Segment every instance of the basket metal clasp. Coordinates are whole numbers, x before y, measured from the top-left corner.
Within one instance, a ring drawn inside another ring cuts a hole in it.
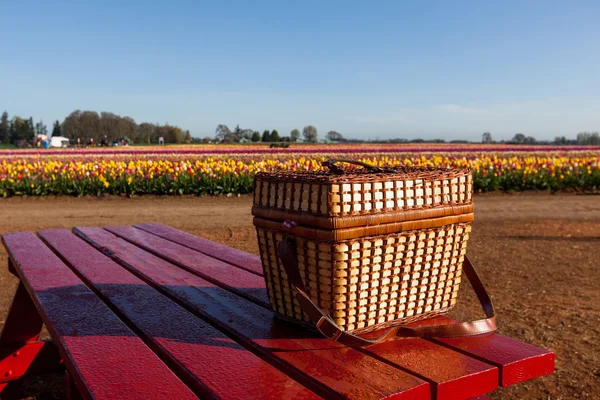
[[[328,316],[323,315],[316,324],[316,326],[320,333],[327,338],[332,340],[336,342],[343,333]],[[325,325],[325,327],[322,326]]]

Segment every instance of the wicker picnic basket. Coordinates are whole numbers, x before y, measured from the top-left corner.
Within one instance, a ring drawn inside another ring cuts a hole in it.
[[[330,160],[323,164],[329,169],[317,172],[292,172],[258,173],[255,177],[254,200],[252,208],[269,299],[275,313],[281,317],[299,323],[317,327],[325,336],[359,346],[375,342],[352,335],[392,327],[384,336],[454,336],[480,333],[495,329],[491,302],[465,255],[474,209],[471,171],[464,169],[381,168],[354,161]],[[409,323],[445,313],[455,305],[464,266],[468,266],[468,276],[487,314],[488,319],[467,323],[412,329],[404,326]],[[340,166],[341,162],[356,164],[362,167],[347,168]]]

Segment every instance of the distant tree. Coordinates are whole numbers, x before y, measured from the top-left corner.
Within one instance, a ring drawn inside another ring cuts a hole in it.
[[[277,142],[281,141],[281,139],[279,135],[277,130],[272,130],[271,134],[270,135],[270,141],[273,142]]]
[[[314,126],[310,125],[303,127],[303,135],[307,141],[311,142],[313,143],[317,141],[318,133],[317,135],[317,130]]]
[[[192,139],[191,135],[189,130],[186,130],[184,134],[184,142],[188,144],[191,143]]]
[[[600,143],[600,136],[598,132],[580,132],[577,136],[577,143],[581,145],[599,145]]]
[[[215,131],[216,135],[215,138],[219,141],[225,141],[232,140],[232,135],[233,135],[231,131],[226,125],[222,124],[218,125]]]
[[[35,137],[35,127],[32,116],[31,116],[27,122],[27,132],[25,140],[33,140]]]
[[[568,143],[568,139],[564,136],[560,137],[555,137],[554,142],[554,144],[561,145],[566,145]]]
[[[295,142],[299,139],[300,135],[300,131],[297,129],[293,129],[290,134],[291,141]]]
[[[524,134],[520,133],[516,133],[512,140],[512,142],[519,144],[523,144],[526,138]]]
[[[149,144],[158,142],[158,137],[156,134],[156,125],[149,123],[140,123],[137,128],[136,140],[140,143],[147,143]]]
[[[251,141],[253,142],[257,142],[261,141],[261,136],[259,132],[258,131],[254,131],[251,137]]]
[[[112,143],[118,140],[118,139],[122,139],[120,129],[120,117],[111,112],[101,112],[98,123],[97,132],[97,139],[100,143],[103,141],[107,142],[107,144]]]
[[[240,133],[241,136],[240,139],[243,138],[249,140],[250,140],[254,132],[254,130],[252,129],[242,129]]]
[[[534,144],[536,143],[536,139],[534,137],[530,136],[526,136],[523,141],[524,144]]]
[[[232,141],[239,142],[239,141],[243,136],[243,130],[238,126],[240,125],[236,125],[236,126],[234,129],[233,134]]]
[[[492,136],[490,132],[484,132],[482,136],[482,143],[486,144],[493,143],[493,141]]]
[[[101,136],[100,125],[100,115],[95,111],[84,111],[79,115],[79,120],[81,132],[81,136],[77,137],[81,139],[82,144],[90,143],[92,139],[96,144],[100,143]],[[117,137],[122,138],[123,136],[117,131]]]
[[[143,128],[139,126],[133,119],[127,116],[123,117],[110,112],[102,112],[99,114],[95,111],[85,111],[75,110],[60,124],[56,121],[53,128],[53,136],[60,135],[75,140],[79,139],[81,144],[90,143],[92,139],[95,144],[109,144],[115,141],[119,141],[124,140],[129,143],[142,142],[149,142],[153,139],[150,135],[153,133],[152,124],[145,123]]]
[[[331,141],[343,141],[344,139],[343,135],[335,131],[329,131],[326,135],[327,139]]]
[[[135,142],[137,134],[137,126],[136,121],[127,116],[119,119],[118,128],[118,135],[119,139],[127,141],[128,138],[130,142]],[[181,143],[183,140],[183,131],[178,128],[181,132],[181,136],[178,136],[179,140],[177,143]],[[96,136],[96,141],[99,142],[100,140],[100,136],[98,133]]]
[[[60,136],[61,134],[61,126],[59,121],[57,120],[56,120],[53,125],[52,136]]]
[[[9,122],[8,127],[9,125],[8,134],[8,141],[11,143],[16,144],[17,136],[17,128],[15,124],[15,118],[14,118]]]
[[[180,128],[176,126],[166,124],[161,126],[157,126],[157,137],[163,137],[166,144],[167,143],[175,143],[179,144],[183,142],[185,135],[184,131]]]
[[[44,124],[42,120],[41,120],[35,124],[35,134],[38,135],[46,135],[47,133],[47,128],[45,124]]]
[[[232,132],[226,125],[217,125],[216,134],[216,140],[227,143],[238,142],[243,138],[248,140],[251,138],[254,131],[251,129],[242,129],[238,124]]]
[[[264,142],[270,142],[271,140],[271,136],[269,130],[265,130],[262,135],[261,141]]]
[[[184,134],[183,130],[181,128],[174,126],[169,125],[171,124],[165,124],[162,128],[166,133],[164,137],[165,137],[165,142],[168,143],[172,143],[179,144],[183,142]]]
[[[185,135],[184,131],[180,128],[176,126],[169,126],[170,134],[170,138],[171,138],[170,142],[179,144],[183,143]]]
[[[82,112],[79,110],[75,110],[65,118],[63,122],[61,127],[62,135],[68,138],[76,140],[78,138],[82,138],[83,134],[81,119]]]
[[[12,134],[11,140],[13,144],[18,144],[19,142],[26,141],[30,140],[32,138],[31,134],[32,130],[30,129],[30,125],[28,120],[23,119],[17,116],[15,116],[11,122]]]
[[[9,142],[10,136],[9,137],[10,126],[8,118],[8,114],[5,110],[0,119],[0,143],[5,143]]]

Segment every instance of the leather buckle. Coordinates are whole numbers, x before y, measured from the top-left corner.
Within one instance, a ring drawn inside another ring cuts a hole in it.
[[[322,335],[331,340],[337,341],[343,332],[326,316],[321,316],[316,325],[317,328]],[[325,327],[322,326],[325,325]]]

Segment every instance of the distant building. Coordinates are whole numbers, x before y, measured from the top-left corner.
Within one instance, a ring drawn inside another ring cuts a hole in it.
[[[69,139],[65,137],[59,136],[52,136],[50,146],[53,147],[68,147],[69,145]]]

